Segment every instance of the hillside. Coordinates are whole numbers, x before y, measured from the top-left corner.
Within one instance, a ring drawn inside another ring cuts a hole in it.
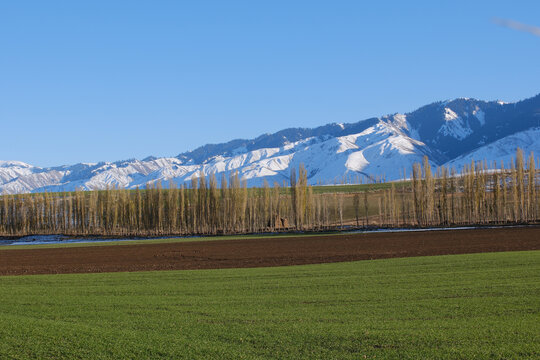
[[[403,178],[404,171],[410,173],[411,165],[427,155],[434,166],[445,165],[460,167],[472,159],[508,162],[518,146],[526,152],[540,153],[540,94],[532,98],[515,103],[489,102],[465,98],[433,103],[406,114],[394,114],[347,124],[330,124],[312,129],[292,128],[248,140],[238,139],[222,144],[209,144],[174,157],[162,158],[149,157],[143,160],[134,159],[114,162],[86,163],[47,168],[42,168],[16,161],[0,161],[0,192],[9,194],[30,192],[74,190],[78,188],[90,190],[116,186],[126,188],[144,187],[149,183],[174,181],[178,184],[187,182],[203,173],[229,176],[235,170],[251,186],[259,186],[266,179],[270,184],[288,182],[291,167],[296,168],[303,162],[308,172],[308,179],[311,184],[324,184],[340,182],[344,179],[364,181],[382,175],[388,180]]]

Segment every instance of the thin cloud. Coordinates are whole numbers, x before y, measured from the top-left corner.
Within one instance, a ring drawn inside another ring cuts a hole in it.
[[[540,37],[540,27],[533,26],[521,23],[516,21],[497,18],[494,18],[492,21],[496,24],[500,26],[512,29],[529,33],[535,36],[536,36]]]

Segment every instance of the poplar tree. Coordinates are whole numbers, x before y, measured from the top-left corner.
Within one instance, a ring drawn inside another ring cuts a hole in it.
[[[298,206],[297,186],[296,175],[296,171],[295,169],[291,167],[290,180],[290,186],[291,206],[293,214],[293,220],[295,229],[298,229],[299,224],[298,223],[298,212],[297,214]]]
[[[529,205],[528,208],[528,213],[529,215],[527,220],[531,221],[536,218],[537,210],[538,205],[536,199],[536,172],[534,154],[535,153],[531,152],[528,161],[528,172],[527,185],[528,189],[527,193],[528,193],[527,201]]]
[[[359,227],[359,215],[360,201],[360,197],[359,193],[355,193],[353,199],[353,204],[355,212],[356,224],[357,227]]]

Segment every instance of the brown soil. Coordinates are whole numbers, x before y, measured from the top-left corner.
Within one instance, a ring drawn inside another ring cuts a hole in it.
[[[330,235],[326,236],[304,236],[280,238],[267,238],[195,242],[62,248],[6,250],[0,251],[0,275],[76,273],[135,271],[186,269],[206,269],[260,267],[324,263],[400,257],[524,250],[540,250],[540,227],[511,228],[385,233]]]

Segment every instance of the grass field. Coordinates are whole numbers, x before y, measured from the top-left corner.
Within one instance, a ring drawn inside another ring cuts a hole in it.
[[[540,251],[409,258],[289,267],[219,270],[0,277],[0,358],[108,359],[119,358],[212,358],[216,359],[287,358],[353,359],[374,358],[444,358],[451,359],[496,358],[538,358],[540,354]]]

